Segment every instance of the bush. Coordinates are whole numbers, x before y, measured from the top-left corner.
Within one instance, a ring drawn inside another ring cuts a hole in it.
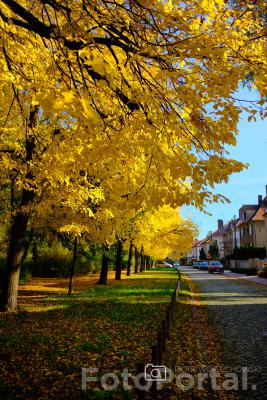
[[[257,275],[257,269],[255,268],[246,269],[244,268],[231,268],[231,272],[233,272],[248,275],[246,276]]]
[[[261,270],[263,271],[259,271],[258,274],[259,277],[266,278],[267,280],[267,270]]]
[[[235,248],[232,255],[227,256],[228,259],[234,259],[245,260],[249,259],[254,258],[264,259],[266,256],[266,248],[264,247],[256,247],[252,246],[250,247],[245,247]]]
[[[65,248],[59,243],[51,245],[47,242],[43,242],[37,246],[36,242],[32,251],[32,258],[29,263],[31,271],[33,276],[48,277],[64,276],[68,276],[70,268],[71,262],[71,251]]]
[[[263,278],[267,278],[267,266],[264,266],[263,269],[264,270],[258,271],[258,276]]]
[[[47,277],[68,277],[72,263],[73,257],[73,243],[69,241],[64,242],[59,240],[50,241],[43,238],[37,238],[35,237],[29,249],[28,248],[26,259],[24,260],[20,275],[20,283],[24,283],[30,276]],[[75,267],[75,275],[84,274],[90,272],[95,273],[101,269],[102,251],[101,247],[95,246],[91,246],[84,242],[79,242],[77,250],[77,255]],[[6,255],[0,251],[0,291],[3,280],[3,276],[6,266]]]
[[[34,244],[31,255],[29,255],[29,261],[26,259],[27,269],[29,267],[33,276],[46,277],[68,277],[69,275],[73,257],[73,249],[67,248],[57,241],[52,244],[46,241],[42,241]],[[76,262],[75,267],[75,275],[91,272],[95,272],[97,270],[97,266],[93,263],[94,255],[90,254],[92,260],[80,245],[78,245]],[[98,261],[98,257],[96,257],[97,263]]]

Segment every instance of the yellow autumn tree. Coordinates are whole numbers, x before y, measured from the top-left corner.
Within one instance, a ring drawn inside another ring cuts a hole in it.
[[[184,253],[190,248],[192,241],[197,232],[197,227],[190,219],[182,219],[177,209],[174,209],[166,205],[157,210],[151,210],[145,214],[137,223],[137,235],[135,241],[139,246],[143,245],[145,254],[146,254],[156,259],[163,259],[173,252]]]
[[[93,217],[96,207],[107,199],[111,190],[120,199],[123,195],[132,205],[137,198],[137,204],[152,205],[157,209],[167,203],[174,208],[191,203],[203,209],[207,200],[216,201],[221,197],[210,192],[210,186],[228,179],[229,174],[242,170],[243,165],[226,157],[225,144],[236,144],[237,124],[240,113],[245,107],[252,117],[258,112],[265,116],[263,99],[266,93],[266,32],[263,12],[265,4],[263,0],[252,3],[244,1],[228,2],[221,0],[183,2],[179,0],[167,1],[150,0],[128,2],[96,0],[79,2],[68,0],[0,0],[0,84],[1,162],[0,179],[5,191],[3,208],[10,225],[10,234],[5,289],[2,295],[2,307],[8,311],[16,308],[18,280],[26,230],[31,217],[44,215],[60,204],[63,225],[65,212]],[[257,103],[237,102],[235,93],[240,83],[249,79],[263,98]]]

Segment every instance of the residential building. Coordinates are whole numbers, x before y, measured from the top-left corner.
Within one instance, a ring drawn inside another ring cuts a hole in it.
[[[224,225],[223,240],[224,246],[224,255],[225,257],[231,254],[232,254],[234,246],[233,234],[234,234],[235,221],[233,219],[229,221]]]
[[[192,249],[192,261],[196,261],[199,260],[199,256],[200,250],[199,244],[201,241],[197,239],[196,239],[193,244]]]
[[[215,232],[212,232],[210,239],[211,243],[215,241],[217,244],[219,251],[219,256],[220,258],[224,258],[225,257],[224,240],[224,226],[222,218],[217,221],[217,228]]]
[[[195,261],[199,259],[201,248],[203,248],[207,257],[209,252],[209,246],[215,241],[217,242],[220,259],[225,259],[227,256],[232,255],[235,247],[245,247],[250,246],[261,247],[265,246],[267,250],[267,185],[265,186],[266,194],[264,199],[262,195],[258,195],[258,204],[244,204],[239,210],[239,218],[233,218],[224,225],[222,218],[217,221],[217,229],[213,232],[209,232],[205,238],[201,240],[195,240],[190,251],[187,256],[189,261]]]
[[[258,205],[244,205],[240,208],[239,213],[239,221],[236,225],[239,231],[240,237],[240,245],[243,246],[267,247],[266,217],[265,217],[267,206],[267,184],[266,187],[266,195],[263,200],[262,195],[258,195]]]
[[[206,237],[199,242],[200,252],[202,248],[203,249],[205,253],[207,258],[208,258],[209,248],[211,241],[210,243],[210,238],[208,234],[207,237]]]
[[[263,218],[264,218],[265,226],[265,246],[267,250],[267,206],[264,211]]]
[[[255,205],[256,204],[252,205],[242,205],[242,206],[239,210],[239,220],[236,226],[239,232],[240,242],[240,246],[254,246],[254,237],[252,227],[251,219],[254,215],[259,207],[259,204]]]

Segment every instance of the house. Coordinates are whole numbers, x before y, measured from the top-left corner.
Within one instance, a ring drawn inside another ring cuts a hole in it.
[[[192,245],[190,250],[186,253],[185,257],[186,257],[189,263],[191,263],[193,259],[193,245]]]
[[[240,247],[240,239],[239,232],[237,228],[237,224],[239,221],[239,219],[233,218],[224,225],[223,232],[223,237],[224,257],[226,257],[233,254],[234,248],[239,247]]]
[[[217,244],[219,251],[219,256],[221,259],[225,257],[224,238],[224,226],[222,218],[217,221],[217,227],[216,231],[211,233],[211,235],[210,239],[211,243],[215,241]]]
[[[199,246],[200,248],[199,252],[200,252],[202,248],[203,249],[207,258],[208,258],[209,248],[211,241],[210,243],[210,238],[208,234],[207,237],[206,237],[199,242]]]
[[[264,211],[263,218],[264,218],[265,226],[265,246],[267,250],[267,206]]]
[[[193,241],[192,250],[192,260],[190,261],[195,261],[199,260],[199,256],[200,250],[199,244],[201,241],[197,239],[195,239],[194,243]]]
[[[255,205],[256,204],[252,205],[242,205],[242,206],[239,210],[239,220],[236,226],[238,230],[240,239],[240,246],[245,247],[249,246],[253,246],[255,245],[254,241],[253,228],[251,221],[251,219],[255,214],[259,208],[259,204]],[[260,197],[259,200],[260,202]]]
[[[254,237],[254,245],[257,247],[265,247],[267,250],[267,228],[266,226],[267,222],[266,218],[267,204],[267,184],[265,187],[266,191],[266,195],[263,200],[261,195],[258,196],[258,201],[259,205],[258,209],[254,215],[251,219],[252,230]]]
[[[265,214],[267,209],[267,184],[266,187],[266,195],[263,200],[262,195],[258,195],[258,205],[244,205],[240,208],[239,213],[239,221],[236,225],[239,231],[240,237],[240,245],[245,247],[249,246],[262,247],[267,247],[267,230],[266,225],[267,223]]]

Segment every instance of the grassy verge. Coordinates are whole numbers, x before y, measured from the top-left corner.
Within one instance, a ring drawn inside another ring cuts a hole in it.
[[[119,393],[97,392],[89,392],[84,397],[81,392],[81,367],[94,367],[99,369],[98,376],[106,372],[120,373],[123,368],[128,368],[129,372],[136,373],[136,363],[140,361],[150,362],[150,349],[156,338],[156,334],[163,318],[177,279],[176,270],[145,271],[144,272],[105,287],[95,285],[70,297],[63,295],[48,296],[42,299],[42,307],[34,308],[34,297],[31,305],[27,305],[15,315],[2,315],[0,322],[0,368],[2,372],[0,380],[0,394],[7,399],[50,399],[113,398]],[[124,398],[130,398],[128,393]]]

